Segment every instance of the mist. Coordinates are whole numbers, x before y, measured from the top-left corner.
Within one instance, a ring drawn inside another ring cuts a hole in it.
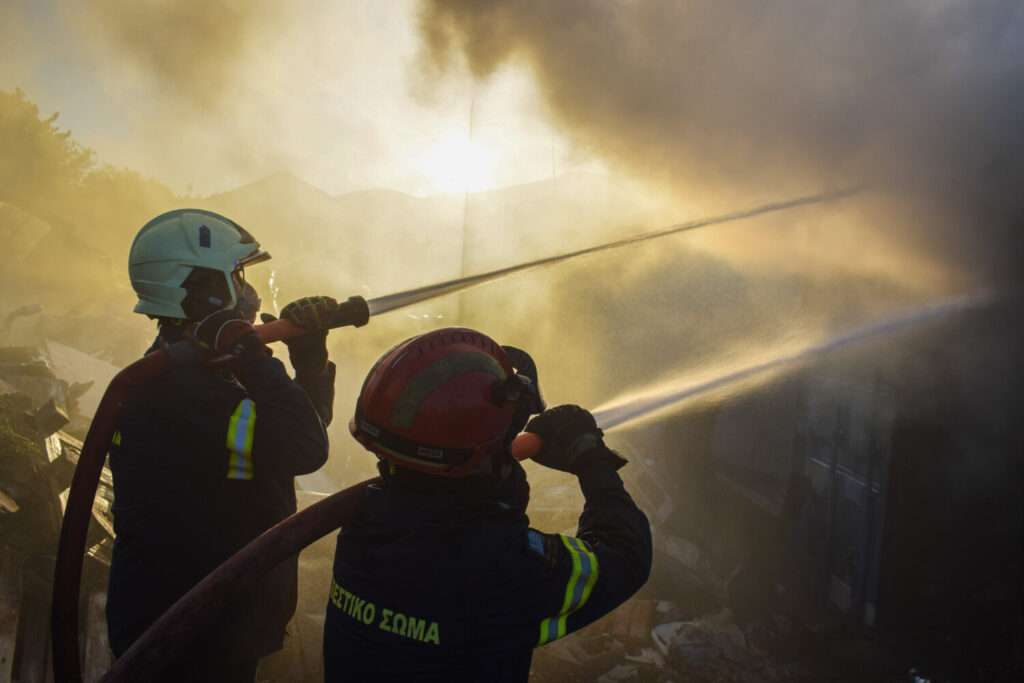
[[[466,69],[483,81],[510,67],[529,69],[558,129],[580,147],[599,152],[614,169],[642,179],[686,215],[733,211],[765,201],[856,186],[867,189],[857,197],[690,233],[683,239],[627,254],[570,264],[544,277],[551,319],[568,325],[575,345],[557,344],[566,331],[531,331],[528,336],[550,355],[561,386],[573,388],[573,397],[596,405],[645,392],[670,378],[721,377],[797,346],[856,336],[882,321],[909,316],[965,295],[1020,308],[1021,166],[1024,62],[1020,48],[1024,14],[1016,2],[901,2],[861,6],[791,0],[758,7],[740,2],[477,3],[425,1],[420,18],[424,77],[443,80]],[[892,341],[890,373],[919,376],[918,364],[901,341]],[[932,367],[930,372],[956,384],[965,366]],[[1005,344],[1019,336],[1015,315],[1007,317]]]
[[[943,642],[958,642],[964,661],[989,662],[1005,654],[988,634],[1010,631],[1006,623],[966,617],[998,585],[1019,596],[1020,538],[1018,403],[1013,387],[1024,375],[1018,352],[1022,340],[1021,249],[1024,132],[1024,9],[1015,1],[830,3],[790,0],[754,6],[740,1],[515,3],[425,1],[420,18],[425,76],[442,80],[465,69],[484,81],[510,67],[529,70],[561,134],[661,192],[686,217],[738,210],[761,202],[855,186],[868,188],[858,197],[696,231],[651,249],[581,260],[532,279],[546,294],[548,326],[516,331],[541,353],[559,401],[591,406],[610,422],[609,441],[647,469],[625,475],[669,539],[656,544],[665,555],[654,593],[686,596],[684,572],[673,573],[672,536],[697,544],[720,577],[749,570],[749,596],[729,603],[738,613],[776,608],[788,599],[839,608],[940,661]],[[540,496],[548,514],[565,500]],[[834,597],[838,586],[853,602]]]

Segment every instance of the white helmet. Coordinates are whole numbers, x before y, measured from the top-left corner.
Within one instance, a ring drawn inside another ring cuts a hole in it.
[[[177,209],[163,214],[149,221],[138,233],[131,247],[129,258],[129,274],[132,286],[139,299],[133,311],[156,317],[166,317],[198,320],[215,311],[233,308],[238,303],[232,277],[246,266],[269,259],[270,255],[260,249],[260,244],[243,228],[224,216],[200,209]]]

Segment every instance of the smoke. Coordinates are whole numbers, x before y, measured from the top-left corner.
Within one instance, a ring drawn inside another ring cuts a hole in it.
[[[904,231],[903,238],[978,273],[1013,274],[1020,223],[1024,108],[1024,8],[1016,1],[836,3],[796,0],[752,4],[741,0],[520,2],[424,1],[420,22],[426,73],[443,74],[463,59],[475,76],[485,78],[509,62],[531,70],[557,124],[576,142],[696,203],[723,211],[755,201],[868,182],[908,203],[915,217],[906,225],[877,226],[883,232]]]
[[[219,106],[232,91],[231,81],[253,56],[269,26],[280,19],[280,11],[269,1],[245,2],[238,0],[186,0],[170,3],[163,0],[143,0],[126,4],[112,0],[98,0],[79,10],[78,19],[95,28],[94,35],[106,42],[108,49],[153,79],[156,87],[169,92],[186,104],[198,107]]]

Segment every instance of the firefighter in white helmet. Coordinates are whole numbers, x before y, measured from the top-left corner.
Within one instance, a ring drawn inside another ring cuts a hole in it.
[[[129,253],[129,275],[139,301],[134,310],[158,321],[158,334],[150,351],[180,342],[200,344],[208,357],[235,356],[226,367],[183,366],[133,390],[122,409],[110,451],[115,499],[112,509],[116,534],[110,572],[107,611],[110,644],[115,656],[124,652],[144,630],[201,578],[253,538],[296,511],[294,476],[319,469],[327,459],[328,447],[325,426],[331,419],[335,371],[326,350],[327,322],[338,303],[327,297],[303,298],[286,306],[281,315],[311,331],[288,343],[294,379],[255,335],[253,324],[261,300],[245,278],[246,268],[271,258],[250,233],[226,217],[199,209],[182,209],[156,216],[139,231]],[[295,610],[297,565],[294,557],[270,573],[255,589],[236,598],[215,623],[166,670],[161,681],[253,682],[259,658],[282,648],[286,625]]]

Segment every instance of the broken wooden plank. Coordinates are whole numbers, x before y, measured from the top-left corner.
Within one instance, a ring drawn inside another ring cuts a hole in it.
[[[7,513],[16,513],[20,508],[16,501],[0,489],[0,510]]]

